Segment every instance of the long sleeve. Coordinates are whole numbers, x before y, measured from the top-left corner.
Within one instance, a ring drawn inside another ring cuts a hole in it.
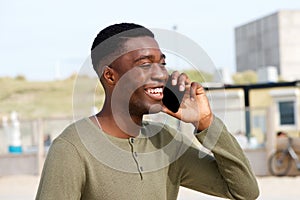
[[[39,185],[38,191],[36,196],[36,200],[52,200],[56,199],[73,200],[80,199],[82,190],[84,189],[83,184],[84,184],[85,176],[83,165],[79,155],[76,149],[72,144],[65,140],[61,138],[54,141],[49,150],[44,166]]]
[[[208,129],[196,134],[197,138],[203,146],[211,150],[214,156],[202,153],[195,147],[190,147],[181,157],[177,162],[176,171],[180,174],[181,180],[180,185],[209,194],[225,198],[236,199],[245,199],[249,200],[256,199],[259,193],[257,182],[249,163],[242,150],[235,139],[227,130],[222,121],[215,117],[215,118],[212,124]]]

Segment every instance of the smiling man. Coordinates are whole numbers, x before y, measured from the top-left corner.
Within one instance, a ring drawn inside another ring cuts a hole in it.
[[[100,79],[105,92],[105,100],[101,111],[94,116],[87,117],[72,124],[53,142],[46,159],[36,199],[105,199],[110,200],[131,199],[161,199],[176,200],[180,185],[208,194],[231,199],[256,199],[259,193],[257,183],[248,161],[238,143],[228,131],[220,119],[213,115],[203,87],[198,83],[190,81],[187,75],[174,72],[169,76],[165,67],[166,63],[166,57],[161,51],[151,31],[137,24],[123,23],[110,26],[101,31],[95,39],[92,48],[92,58],[93,66]],[[145,114],[162,112],[185,122],[193,124],[195,128],[195,137],[205,146],[211,149],[212,155],[198,156],[205,154],[187,140],[185,135],[159,122],[149,122],[142,120]],[[174,113],[163,104],[164,92],[168,79],[180,91],[185,93],[178,111]],[[203,142],[206,138],[209,142]]]

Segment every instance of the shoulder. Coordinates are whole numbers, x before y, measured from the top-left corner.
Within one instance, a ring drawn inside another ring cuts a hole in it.
[[[59,141],[63,142],[61,141],[67,142],[74,145],[77,145],[82,142],[81,141],[80,135],[84,135],[82,133],[83,131],[86,132],[93,130],[92,124],[91,124],[87,121],[90,119],[86,118],[83,118],[68,125],[62,132],[54,141],[54,143],[57,143]]]

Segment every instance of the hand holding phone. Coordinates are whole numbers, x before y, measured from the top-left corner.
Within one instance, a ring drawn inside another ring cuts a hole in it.
[[[170,110],[175,113],[179,111],[178,110],[182,101],[185,91],[179,91],[179,86],[177,85],[173,86],[171,82],[172,82],[172,78],[170,76],[165,87],[163,91],[163,94],[164,96],[162,100],[163,104]]]

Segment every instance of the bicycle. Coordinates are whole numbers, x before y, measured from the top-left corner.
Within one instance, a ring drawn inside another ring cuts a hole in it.
[[[277,176],[285,176],[289,171],[291,167],[292,161],[293,159],[296,164],[297,169],[300,170],[300,161],[298,156],[292,146],[292,138],[290,137],[288,137],[288,144],[286,148],[284,149],[278,150],[271,155],[269,159],[269,170],[272,175]]]

